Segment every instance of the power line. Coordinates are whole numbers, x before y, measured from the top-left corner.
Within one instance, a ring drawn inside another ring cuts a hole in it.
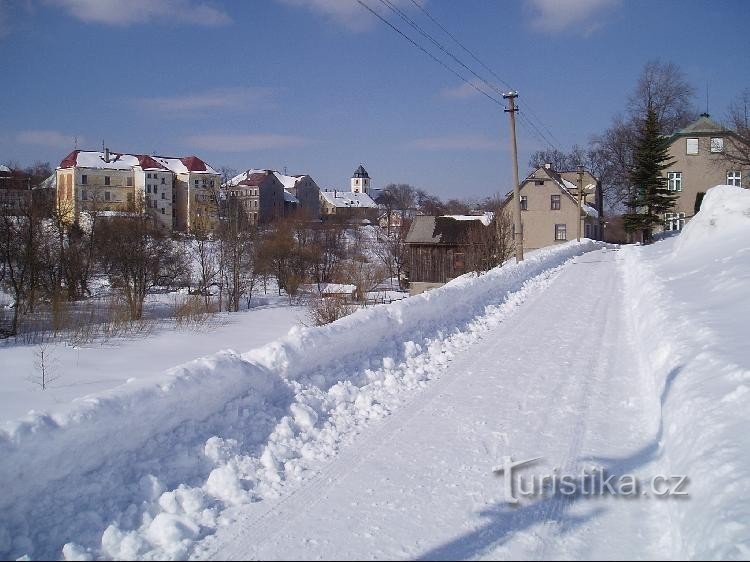
[[[411,0],[411,2],[462,49],[468,54],[480,65],[496,79],[510,89],[514,89],[508,82],[504,80],[486,64],[472,51],[467,47],[453,34],[432,15],[421,3],[416,0]],[[541,136],[546,138],[543,142],[555,148],[555,142],[561,144],[551,131],[532,109],[528,104],[525,104],[529,113],[531,118],[527,117],[529,121],[533,118],[543,127],[552,143],[543,135]]]
[[[481,76],[467,65],[414,21],[410,18],[400,9],[389,0],[380,0],[380,2],[386,6],[419,33],[430,41],[444,53],[488,87],[499,94],[504,94],[501,90]]]
[[[511,85],[499,76],[490,68],[485,64],[470,50],[466,47],[448,30],[428,12],[426,8],[415,0],[410,1],[419,9],[436,25],[460,47],[487,71],[501,83],[506,86],[509,90],[513,89]]]
[[[380,15],[362,0],[357,0],[359,4],[400,35],[412,45],[420,50],[432,59],[439,64],[480,93],[495,103],[502,106],[504,104],[489,94],[455,70],[420,45],[410,37],[404,33],[389,21]]]

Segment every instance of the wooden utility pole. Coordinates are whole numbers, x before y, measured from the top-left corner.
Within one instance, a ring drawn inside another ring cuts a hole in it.
[[[514,239],[517,263],[524,260],[520,198],[520,190],[518,168],[517,148],[515,118],[515,113],[519,110],[515,105],[515,99],[519,94],[515,91],[511,91],[503,94],[503,98],[509,100],[509,107],[503,111],[510,115],[511,144],[514,178],[514,204],[513,208],[514,228]]]
[[[584,168],[581,164],[577,166],[578,180],[578,209],[577,232],[577,240],[579,243],[581,238],[581,234],[582,226],[581,228],[583,210],[582,207],[583,181]]]

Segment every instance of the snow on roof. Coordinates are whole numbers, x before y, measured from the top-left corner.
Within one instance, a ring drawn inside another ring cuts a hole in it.
[[[201,159],[195,156],[181,157],[172,157],[158,156],[154,155],[153,159],[176,174],[194,173],[218,175],[218,172]]]
[[[3,172],[10,173],[11,171],[8,167],[4,165],[0,165],[0,172]]]
[[[39,184],[39,188],[44,189],[54,189],[57,187],[56,180],[56,173],[53,173]]]
[[[490,212],[486,212],[481,215],[441,215],[445,217],[451,218],[458,221],[465,221],[472,220],[481,221],[487,227],[492,221],[494,217],[494,213]]]
[[[587,204],[582,203],[581,207],[585,214],[590,217],[597,219],[599,218],[599,214],[597,210],[593,207]]]
[[[96,169],[129,170],[139,167],[145,170],[169,170],[177,174],[186,173],[197,173],[218,174],[215,170],[199,158],[195,156],[181,157],[169,157],[150,155],[109,152],[109,159],[105,158],[105,152],[99,151],[91,151],[75,150],[63,159],[59,168],[79,167]]]
[[[357,193],[345,191],[339,191],[321,191],[320,194],[329,204],[337,208],[349,208],[354,207],[377,208],[377,204],[365,193]]]
[[[232,178],[226,183],[225,187],[231,187],[236,185],[247,179],[254,174],[263,174],[272,173],[282,184],[284,188],[290,190],[295,189],[298,182],[307,176],[306,174],[296,175],[287,175],[271,169],[253,169],[251,168]]]
[[[285,202],[296,204],[298,204],[299,200],[291,193],[285,189],[284,192],[284,198]]]

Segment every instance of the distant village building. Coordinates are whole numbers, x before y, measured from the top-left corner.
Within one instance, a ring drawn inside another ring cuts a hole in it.
[[[243,208],[250,223],[254,225],[267,224],[284,216],[286,190],[274,171],[268,170],[249,169],[229,180],[223,187],[227,201],[235,199],[241,208]]]
[[[474,216],[420,216],[414,217],[406,237],[408,273],[410,294],[415,295],[442,285],[455,278],[468,272],[467,265],[467,253],[472,229],[490,228],[491,219],[490,215]]]
[[[268,177],[273,176],[281,187],[281,192],[279,193],[275,182],[269,182],[274,184],[274,189],[258,189],[254,196],[261,198],[253,202],[253,213],[259,213],[258,218],[259,223],[268,222],[279,216],[287,215],[295,211],[301,211],[311,218],[318,219],[320,215],[319,187],[312,177],[306,174],[296,175],[287,175],[271,169],[249,169],[231,179],[223,186],[227,194],[238,193],[241,185],[249,187],[247,182],[250,176],[257,175],[255,181],[261,177],[265,178],[266,185],[269,185]],[[274,202],[276,206],[274,211]]]
[[[599,240],[602,235],[601,216],[602,202],[600,184],[590,173],[584,172],[582,186],[581,207],[578,206],[578,183],[577,172],[556,172],[549,163],[532,172],[520,185],[522,234],[524,250],[532,250],[576,239],[578,223],[581,222],[581,237]],[[511,192],[503,203],[502,212],[512,216],[513,208],[513,193]]]
[[[98,212],[133,212],[141,207],[162,229],[189,232],[200,226],[213,229],[217,219],[216,196],[220,181],[219,174],[202,160],[194,156],[180,158],[151,155],[117,153],[107,150],[93,151],[74,150],[64,159],[56,170],[57,208],[66,215],[71,222],[76,221],[81,211]]]
[[[672,135],[669,151],[670,160],[675,162],[665,172],[669,190],[678,195],[674,212],[664,214],[664,227],[666,231],[681,230],[699,209],[703,197],[707,190],[716,185],[726,184],[742,187],[750,187],[750,171],[740,163],[731,161],[725,154],[728,142],[744,142],[735,132],[725,128],[710,119],[710,115],[703,113],[698,120]]]
[[[380,208],[367,193],[370,189],[370,176],[361,164],[351,177],[350,191],[328,190],[320,192],[321,213],[323,220],[335,219],[348,222],[377,223]]]
[[[32,190],[29,176],[19,171],[14,171],[3,165],[0,165],[0,214],[9,215],[13,216],[28,213],[32,202]]]

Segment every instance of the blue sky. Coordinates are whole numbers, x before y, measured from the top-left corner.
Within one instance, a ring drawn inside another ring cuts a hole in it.
[[[0,100],[0,162],[15,160],[26,166],[39,159],[57,165],[78,140],[79,148],[99,149],[103,141],[114,151],[200,156],[216,167],[266,167],[311,174],[322,187],[348,187],[348,179],[361,161],[379,188],[392,181],[409,183],[444,197],[480,197],[507,191],[512,182],[507,117],[499,106],[479,94],[384,25],[354,0],[261,0],[228,2],[191,0],[0,0],[0,66],[3,76]],[[699,92],[695,106],[703,111],[708,83],[711,115],[723,119],[730,100],[750,85],[750,64],[746,25],[750,18],[750,1],[535,0],[513,1],[467,0],[420,0],[431,14],[519,93],[519,107],[554,136],[553,144],[565,150],[603,130],[623,106],[644,64],[653,57],[678,64]],[[410,0],[391,0],[482,76],[495,80],[419,12]],[[528,129],[518,125],[520,172],[525,173],[530,152],[547,146]],[[381,0],[363,0],[427,47],[428,42],[387,11]]]

